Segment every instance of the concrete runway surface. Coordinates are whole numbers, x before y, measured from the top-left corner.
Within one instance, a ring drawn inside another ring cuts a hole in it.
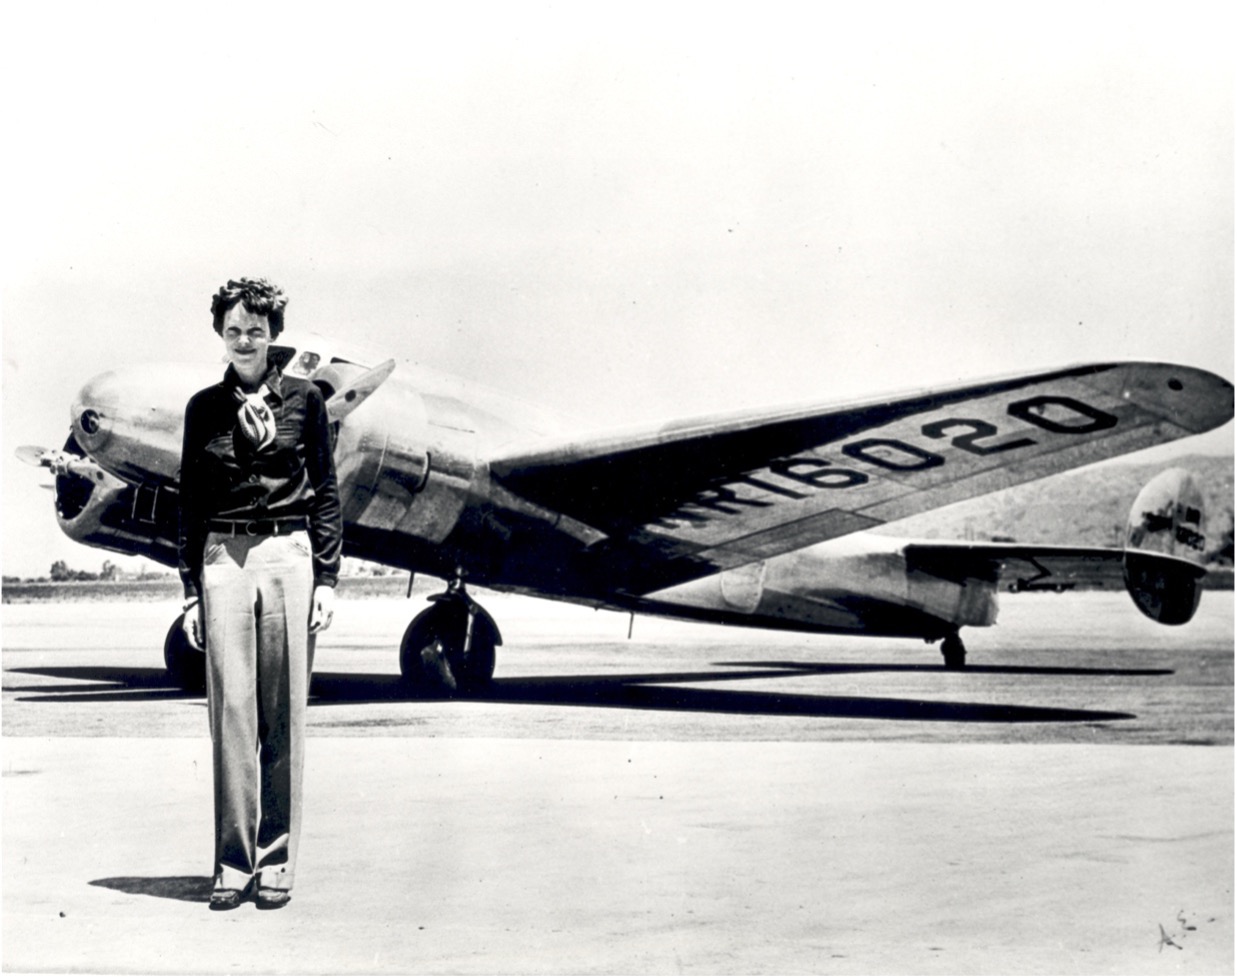
[[[419,602],[345,599],[319,647],[312,695],[304,829],[294,902],[284,911],[210,913],[211,778],[204,702],[166,687],[159,650],[177,602],[3,605],[3,968],[9,972],[332,974],[1233,974],[1233,594],[1209,592],[1194,623],[1172,630],[1144,621],[1124,595],[1008,596],[999,627],[966,633],[972,664],[963,674],[941,671],[937,650],[922,643],[758,632],[637,619],[629,642],[626,616],[479,593],[505,633],[494,694],[484,701],[411,700],[396,683],[396,643]]]

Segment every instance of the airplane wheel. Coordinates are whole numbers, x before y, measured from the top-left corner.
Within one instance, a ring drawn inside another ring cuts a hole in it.
[[[952,670],[962,670],[965,666],[966,650],[959,636],[955,633],[944,638],[941,645],[941,652],[944,658],[946,668]]]
[[[467,627],[467,608],[462,602],[441,602],[428,609],[415,618],[405,632],[400,649],[400,667],[403,681],[415,690],[453,695],[471,696],[482,692],[491,682],[495,666],[495,641],[489,626],[481,616],[474,619],[472,642],[469,650],[464,651],[464,640]]]
[[[173,684],[192,694],[204,694],[206,689],[205,660],[204,652],[196,649],[190,644],[183,633],[183,614],[174,620],[165,638],[164,651],[164,659],[169,677]]]

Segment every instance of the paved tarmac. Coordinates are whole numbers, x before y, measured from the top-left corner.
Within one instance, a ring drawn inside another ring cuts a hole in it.
[[[999,627],[967,635],[973,667],[960,674],[939,670],[936,649],[912,642],[798,636],[637,619],[629,642],[626,617],[499,596],[483,598],[506,635],[493,697],[473,703],[409,699],[395,682],[395,643],[417,604],[382,599],[343,602],[318,652],[310,716],[305,825],[295,899],[285,911],[208,912],[211,837],[209,745],[203,701],[167,688],[158,651],[176,603],[64,603],[3,606],[3,968],[9,972],[361,974],[607,973],[1231,974],[1233,970],[1233,595],[1208,593],[1196,622],[1174,631],[1144,621],[1122,595],[1010,596]]]

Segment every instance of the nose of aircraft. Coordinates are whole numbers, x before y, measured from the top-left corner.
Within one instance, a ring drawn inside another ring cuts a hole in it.
[[[205,384],[208,376],[218,374],[216,369],[173,364],[153,364],[132,366],[99,374],[91,379],[81,388],[71,407],[71,424],[74,437],[83,450],[108,472],[129,482],[162,482],[175,479],[179,468],[184,408],[190,396]]]

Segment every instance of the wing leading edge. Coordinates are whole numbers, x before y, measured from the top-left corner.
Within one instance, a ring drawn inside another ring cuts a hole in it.
[[[1233,385],[1200,369],[1152,362],[1085,365],[852,404],[724,416],[675,424],[652,431],[552,446],[490,461],[491,475],[513,492],[582,523],[606,536],[593,549],[613,588],[639,593],[776,555],[1056,473],[1212,429],[1233,417]]]

